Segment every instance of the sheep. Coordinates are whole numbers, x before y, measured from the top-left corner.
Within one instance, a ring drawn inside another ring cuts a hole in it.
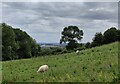
[[[47,71],[48,69],[48,65],[43,65],[41,66],[40,66],[37,72],[37,73],[42,72],[40,73]]]
[[[79,54],[79,50],[78,51],[77,49],[76,54]]]

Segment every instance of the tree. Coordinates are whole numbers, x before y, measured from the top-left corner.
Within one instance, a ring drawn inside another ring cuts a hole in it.
[[[2,56],[2,60],[10,60],[22,58],[29,58],[34,56],[38,56],[40,52],[41,48],[40,45],[37,44],[36,41],[31,38],[26,32],[21,30],[17,28],[15,29],[5,23],[1,23],[3,24],[0,24],[0,29],[2,29],[2,46],[1,45],[0,47],[2,47]]]
[[[0,22],[0,60],[2,60],[2,24]]]
[[[94,39],[93,37],[93,41],[92,45],[95,46],[99,46],[103,44],[103,36],[101,32],[97,32],[99,33],[96,33]]]
[[[112,27],[104,32],[104,42],[105,44],[117,41],[118,39],[118,30],[114,27]]]
[[[91,46],[90,42],[88,42],[85,44],[85,48],[90,48]]]
[[[11,26],[6,25],[8,24],[3,23],[1,24],[2,26],[2,58],[3,60],[10,59],[15,59],[16,54],[15,51],[17,47],[15,39],[15,35],[14,31]]]
[[[79,47],[77,42],[74,41],[76,40],[71,40],[66,47],[67,50],[71,50],[75,49]]]
[[[17,53],[19,57],[20,58],[28,58],[32,56],[31,51],[30,37],[27,33],[22,31],[23,30],[18,29],[14,29],[14,31],[16,35],[16,40],[19,45],[19,50],[18,48]]]
[[[69,44],[66,46],[67,50],[72,50],[77,47],[77,41],[80,41],[83,37],[82,38],[83,34],[83,31],[81,30],[76,26],[67,26],[69,27],[65,27],[63,30],[61,34],[62,34],[60,41],[60,45],[62,42],[67,43]]]
[[[120,41],[120,30],[118,28],[117,35],[117,40]]]
[[[103,36],[101,32],[95,34],[95,35],[92,42],[91,43],[91,47],[100,46],[98,45],[106,44],[117,41],[120,41],[120,30],[115,28],[116,27],[111,27],[111,28],[106,30],[103,34]]]
[[[18,29],[14,29],[14,31],[16,35],[16,40],[19,45],[19,49],[17,51],[19,58],[29,58],[33,56],[37,56],[40,51],[40,47],[37,43],[36,45],[36,41],[31,38],[25,31],[23,32],[22,30]]]

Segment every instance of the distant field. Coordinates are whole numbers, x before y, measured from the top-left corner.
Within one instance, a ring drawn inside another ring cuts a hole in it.
[[[3,82],[89,82],[93,81],[98,82],[111,82],[118,78],[118,42],[117,42],[110,44],[99,47],[92,48],[90,49],[82,50],[78,56],[76,53],[69,53],[58,55],[53,55],[42,57],[33,58],[27,59],[16,60],[12,61],[8,61],[2,62],[2,67],[3,65],[2,72],[3,70],[2,76]],[[48,64],[49,66],[49,70],[43,74],[42,73],[40,74],[36,73],[36,72],[40,65],[44,65],[42,64]]]

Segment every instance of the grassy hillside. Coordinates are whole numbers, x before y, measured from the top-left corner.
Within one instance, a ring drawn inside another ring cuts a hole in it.
[[[2,62],[0,62],[0,84],[2,81],[2,69],[1,71],[2,67]]]
[[[54,55],[42,57],[40,57],[28,59],[17,60],[11,61],[2,62],[3,66],[2,71],[3,69],[2,77],[3,81],[14,82],[14,81],[19,82],[58,82],[88,82],[93,81],[102,82],[106,81],[107,82],[111,82],[115,79],[117,78],[118,72],[118,43],[116,42],[111,44],[100,46],[102,47],[97,47],[81,51],[79,55],[78,55],[75,53],[69,53],[58,55]],[[36,72],[40,65],[44,65],[42,64],[48,64],[49,66],[49,70],[43,74],[41,72],[40,74],[36,73]]]

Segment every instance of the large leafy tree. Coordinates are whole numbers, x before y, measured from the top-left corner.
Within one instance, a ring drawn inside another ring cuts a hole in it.
[[[2,60],[10,60],[22,58],[29,58],[34,56],[38,56],[40,52],[41,48],[40,47],[36,42],[36,41],[29,36],[26,32],[21,30],[17,28],[15,29],[8,25],[4,23],[3,22],[0,26],[0,27],[2,30]]]
[[[118,31],[115,27],[111,27],[111,28],[105,31],[104,34],[104,43],[109,43],[114,42],[118,40]]]
[[[77,42],[81,40],[83,37],[82,38],[83,34],[83,31],[81,30],[76,26],[67,26],[69,27],[65,27],[62,32],[61,34],[62,34],[60,41],[60,44],[64,42],[64,43],[68,43],[69,44],[65,47],[69,50],[73,50],[71,49],[77,48],[78,43]]]

